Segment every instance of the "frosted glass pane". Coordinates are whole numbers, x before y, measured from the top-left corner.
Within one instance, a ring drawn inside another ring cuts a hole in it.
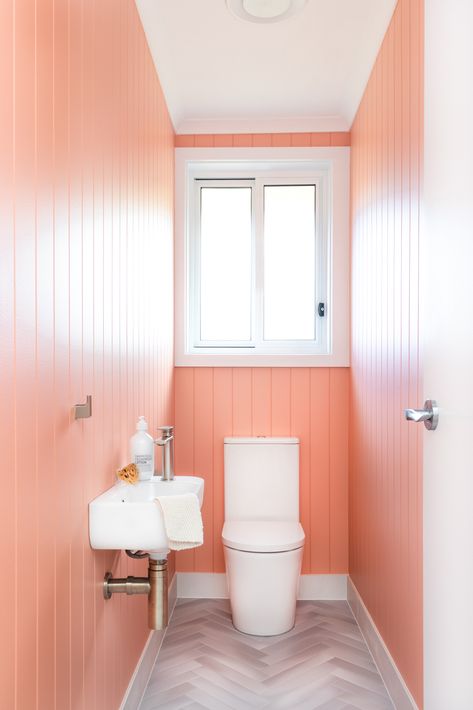
[[[269,340],[307,340],[315,338],[315,185],[292,185],[290,186],[265,186],[264,191],[264,339]]]
[[[252,270],[251,259],[252,255],[251,232],[251,187],[202,187],[201,192],[201,252],[200,256],[201,280],[201,339],[205,341],[224,341],[228,340],[247,341],[251,340],[251,286]]]

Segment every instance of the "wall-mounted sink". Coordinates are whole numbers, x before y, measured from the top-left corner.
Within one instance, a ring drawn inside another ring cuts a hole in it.
[[[172,481],[163,481],[158,477],[132,485],[122,482],[117,483],[92,501],[89,505],[89,535],[92,548],[99,549],[141,550],[148,552],[169,552],[169,546],[161,511],[155,500],[158,496],[178,495],[188,493],[195,493],[202,508],[204,489],[204,479],[192,476],[176,476]]]

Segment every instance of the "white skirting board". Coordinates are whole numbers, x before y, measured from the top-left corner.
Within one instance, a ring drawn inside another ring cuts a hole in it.
[[[377,628],[352,580],[348,577],[347,588],[348,602],[359,627],[381,675],[396,710],[419,710]]]
[[[347,575],[343,574],[313,574],[311,575],[301,575],[300,580],[298,598],[300,600],[347,600]]]
[[[228,598],[226,575],[222,573],[189,573],[177,572],[177,598],[213,598]],[[326,575],[301,575],[298,599],[303,600],[347,600],[347,575],[340,574]]]
[[[126,691],[119,710],[137,710],[144,694],[158,654],[165,636],[166,630],[162,631],[150,631],[149,636]],[[175,574],[168,593],[169,615],[170,621],[177,599],[177,575]]]

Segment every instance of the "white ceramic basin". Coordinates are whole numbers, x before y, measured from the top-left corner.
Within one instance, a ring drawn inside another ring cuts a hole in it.
[[[89,505],[89,534],[91,547],[95,549],[121,549],[168,552],[169,546],[159,505],[154,501],[157,496],[177,495],[187,493],[193,493],[197,496],[202,507],[204,488],[204,479],[192,476],[177,476],[171,481],[163,481],[158,477],[154,477],[149,481],[142,481],[132,485],[122,482],[117,483],[92,501]]]

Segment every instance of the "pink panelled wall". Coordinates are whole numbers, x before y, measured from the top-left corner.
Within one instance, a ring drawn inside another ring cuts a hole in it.
[[[224,436],[292,435],[301,437],[301,520],[306,533],[303,573],[346,573],[348,569],[348,511],[347,507],[348,427],[348,370],[343,368],[179,368],[175,370],[176,471],[181,474],[192,472],[206,479],[206,492],[203,509],[205,541],[204,547],[177,555],[177,570],[191,572],[225,572],[221,534],[224,516],[223,503],[223,440]],[[350,132],[325,133],[229,134],[175,135],[175,147],[285,147],[350,146]]]
[[[128,461],[127,443],[137,415],[146,414],[153,426],[173,419],[172,374],[172,288],[173,132],[133,0],[2,0],[0,7],[0,427],[3,485],[0,503],[2,598],[0,609],[0,706],[13,710],[117,709],[147,637],[145,598],[117,598],[103,602],[101,584],[106,569],[120,575],[145,572],[146,567],[119,554],[92,552],[88,540],[87,502],[113,483],[115,469]],[[71,406],[93,394],[93,417],[81,422],[71,419]]]
[[[422,526],[421,427],[410,425],[403,419],[402,408],[421,404],[418,322],[418,251],[423,119],[423,0],[400,0],[381,48],[351,132],[352,198],[352,325],[350,499],[350,574],[407,684],[418,704],[422,706]]]
[[[223,438],[227,436],[298,436],[301,440],[300,498],[301,520],[306,534],[303,573],[346,573],[348,568],[348,405],[349,371],[345,368],[202,368],[180,367],[175,370],[176,471],[181,474],[192,473],[204,477],[206,487],[203,510],[205,541],[201,548],[179,553],[177,557],[177,570],[191,572],[225,572],[221,534],[224,519]]]
[[[193,147],[199,148],[206,147],[331,147],[350,146],[350,132],[315,132],[313,133],[281,133],[247,134],[205,134],[175,135],[175,146],[188,148]]]

